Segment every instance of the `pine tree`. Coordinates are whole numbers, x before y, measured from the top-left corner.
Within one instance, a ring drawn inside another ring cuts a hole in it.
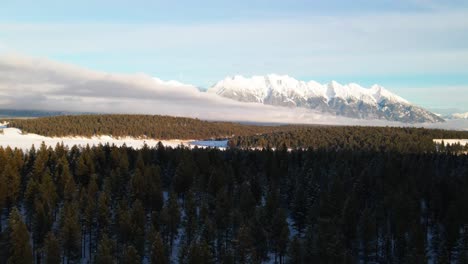
[[[303,184],[299,183],[295,188],[294,194],[293,197],[293,201],[291,205],[292,213],[292,217],[294,221],[294,226],[298,233],[302,234],[303,231],[305,227],[306,222],[307,210],[308,206],[307,205],[307,199],[305,191],[305,187]]]
[[[68,261],[78,259],[81,251],[81,231],[78,216],[78,206],[73,203],[69,203],[64,205],[63,212],[61,219],[61,231],[60,229],[61,244],[63,249],[64,255]]]
[[[28,264],[33,263],[33,258],[31,246],[29,240],[30,235],[24,222],[18,210],[15,207],[11,212],[9,218],[9,227],[10,233],[9,238],[11,246],[10,251],[11,249],[10,256],[8,259],[8,264]]]
[[[47,149],[47,147],[43,141],[39,149],[36,154],[34,161],[33,172],[33,176],[38,183],[40,181],[43,174],[47,167],[47,165],[49,158],[49,153]]]
[[[219,246],[223,246],[225,250],[228,246],[229,238],[229,228],[231,217],[230,219],[231,207],[231,203],[230,196],[226,188],[222,188],[216,196],[215,219],[216,227],[217,229]]]
[[[103,264],[112,264],[114,263],[113,256],[113,247],[112,242],[105,233],[99,242],[96,257],[96,263]]]
[[[14,166],[11,162],[11,161],[7,163],[3,172],[3,177],[4,183],[6,187],[6,199],[7,203],[6,203],[8,207],[11,207],[16,204],[17,199],[20,191],[20,187],[21,179],[19,172]]]
[[[77,182],[86,185],[88,184],[91,176],[94,172],[94,163],[90,155],[90,154],[89,150],[85,150],[81,155],[78,160],[78,162],[75,170],[75,174],[77,178]]]
[[[208,244],[204,242],[200,242],[202,243],[193,243],[189,251],[188,262],[188,264],[208,264],[213,263],[212,259],[212,255],[210,250]]]
[[[145,208],[150,208],[151,210],[155,210],[159,212],[163,206],[163,196],[161,182],[161,170],[159,166],[150,166],[144,170],[144,178],[146,181],[146,191],[145,189],[146,197],[145,199],[146,203]]]
[[[151,264],[165,264],[169,263],[165,252],[165,248],[163,242],[159,233],[157,233],[154,239],[154,241],[151,248]]]
[[[105,191],[104,191],[99,194],[98,203],[98,218],[97,216],[98,224],[98,228],[99,232],[106,232],[109,227],[110,221],[110,214],[111,216],[110,207],[110,199],[109,194]]]
[[[63,199],[65,194],[65,185],[67,181],[71,178],[71,175],[68,162],[66,156],[61,156],[61,157],[58,162],[55,172],[55,182],[56,180],[57,193],[60,198]]]
[[[428,257],[427,258],[426,245],[426,234],[423,229],[423,226],[419,224],[415,224],[414,228],[411,230],[410,235],[410,240],[409,247],[410,245],[410,250],[408,253],[408,262],[411,263],[427,263]]]
[[[255,251],[253,255],[255,264],[266,260],[268,256],[268,237],[264,220],[263,219],[263,208],[257,208],[254,217],[250,220],[249,225],[249,230],[250,236],[253,240],[254,249]]]
[[[135,198],[135,199],[139,199],[144,201],[146,197],[146,185],[144,176],[141,171],[137,168],[134,173],[133,177],[131,181],[131,189],[132,193]]]
[[[273,250],[275,253],[275,263],[278,254],[280,264],[283,263],[283,257],[286,252],[289,240],[289,229],[284,209],[279,209],[276,214],[272,222],[272,229],[271,238],[273,246]]]
[[[255,211],[256,202],[254,197],[251,191],[251,186],[245,183],[241,185],[240,195],[240,199],[239,203],[240,209],[245,219],[250,219],[253,215]]]
[[[236,243],[236,253],[235,255],[239,263],[246,263],[250,262],[251,255],[253,254],[252,250],[254,245],[254,241],[249,230],[246,226],[241,226],[238,231],[237,237],[235,241]]]
[[[374,214],[367,208],[362,212],[361,221],[359,225],[361,229],[361,238],[363,246],[363,253],[365,264],[371,261],[374,259],[377,252],[375,252],[376,248],[375,244],[376,238],[376,226]]]
[[[91,254],[91,248],[95,247],[93,233],[95,229],[96,218],[97,204],[97,191],[93,190],[93,180],[89,183],[87,190],[82,189],[80,205],[81,215],[81,219],[83,226],[83,231],[82,242],[84,246],[86,239],[87,235],[89,243],[88,246],[88,256],[92,255]],[[86,257],[87,252],[83,251],[83,255]],[[85,246],[83,250],[87,247]]]
[[[32,230],[33,234],[33,252],[36,254],[37,249],[42,247],[45,237],[51,228],[52,224],[52,218],[51,214],[47,211],[47,205],[45,205],[39,200],[35,200],[35,213],[33,219],[33,226]]]
[[[178,229],[180,224],[181,218],[180,214],[181,215],[179,206],[176,195],[173,191],[171,193],[167,202],[167,207],[165,207],[165,210],[168,218],[167,218],[165,223],[164,224],[167,230],[166,233],[168,233],[169,237],[169,241],[170,243],[169,248],[170,252],[172,252],[173,242],[175,238],[178,234]]]
[[[457,264],[468,264],[468,250],[462,250],[460,253]]]
[[[48,169],[44,172],[44,173],[42,177],[42,181],[39,186],[40,195],[41,199],[50,211],[50,212],[54,212],[55,211],[58,198],[57,192],[56,191],[56,187],[54,183],[51,175]]]
[[[288,259],[287,263],[290,264],[301,264],[305,263],[303,250],[301,240],[296,236],[291,242],[289,246],[288,253]]]
[[[140,255],[144,255],[145,230],[146,224],[146,215],[144,209],[140,200],[136,200],[133,204],[132,213],[132,230],[133,240],[134,244]]]
[[[0,234],[3,230],[2,222],[3,211],[6,205],[6,195],[7,191],[6,188],[6,184],[0,184]],[[0,182],[5,182],[3,178],[3,174],[1,172],[0,174]]]
[[[177,194],[182,194],[189,190],[193,183],[193,181],[195,170],[194,162],[189,157],[192,155],[185,155],[184,153],[184,157],[183,159],[178,165],[176,169],[173,181],[174,190],[175,190]]]
[[[130,241],[133,234],[132,233],[132,221],[130,213],[125,203],[121,203],[117,211],[117,216],[116,214],[117,222],[117,227],[119,242],[125,245]]]
[[[187,244],[189,244],[192,242],[197,226],[197,211],[195,198],[192,192],[189,192],[186,197],[185,202],[185,210],[184,223],[186,239]]]
[[[57,239],[53,233],[54,232],[49,232],[46,237],[45,240],[45,263],[50,264],[57,264],[61,263],[60,247],[58,239]]]
[[[35,212],[35,202],[38,198],[39,194],[39,186],[32,176],[28,181],[24,195],[24,203],[26,211],[26,221],[30,226],[32,219],[32,218]]]
[[[134,246],[129,245],[125,250],[123,254],[122,263],[123,264],[137,264],[141,263],[141,258]]]
[[[65,169],[62,175],[64,183],[63,194],[65,202],[66,201],[70,202],[76,198],[77,194],[77,189],[75,181],[70,172],[66,169]]]

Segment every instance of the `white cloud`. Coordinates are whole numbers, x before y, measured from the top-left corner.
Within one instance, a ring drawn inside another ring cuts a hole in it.
[[[193,117],[211,120],[292,123],[327,124],[382,125],[403,125],[398,123],[392,122],[369,120],[359,120],[325,115],[307,109],[275,107],[258,104],[236,102],[213,94],[202,92],[190,85],[169,85],[143,74],[128,75],[107,73],[89,70],[71,65],[48,60],[15,55],[0,56],[0,108],[6,108],[84,112],[122,113],[158,114]],[[451,127],[459,128],[451,123]]]
[[[83,112],[128,113],[162,114],[195,117],[207,119],[219,120],[267,121],[274,122],[313,122],[322,120],[322,115],[303,109],[285,109],[262,105],[241,103],[226,99],[213,94],[201,92],[194,87],[185,85],[181,86],[168,85],[155,81],[152,77],[142,74],[129,75],[113,74],[93,71],[44,59],[35,59],[16,55],[0,56],[0,85],[1,107],[6,108],[32,109],[43,110],[63,110]]]

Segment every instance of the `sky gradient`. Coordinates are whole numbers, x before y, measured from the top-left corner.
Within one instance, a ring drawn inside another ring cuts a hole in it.
[[[203,1],[107,1],[44,1],[5,0],[0,11],[0,52],[52,59],[99,71],[130,74],[144,73],[166,80],[172,79],[206,88],[228,75],[259,75],[272,73],[285,74],[305,81],[314,80],[324,83],[334,80],[344,83],[354,82],[367,86],[377,83],[417,104],[439,112],[468,112],[468,1],[395,0],[391,1],[362,0],[354,1],[273,0]]]

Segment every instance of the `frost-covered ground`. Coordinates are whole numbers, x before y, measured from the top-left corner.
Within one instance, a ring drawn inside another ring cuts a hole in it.
[[[151,147],[157,145],[159,141],[165,146],[176,147],[180,145],[191,147],[215,147],[223,149],[227,146],[227,140],[217,141],[179,140],[178,139],[170,140],[139,139],[130,137],[120,138],[114,138],[110,136],[96,136],[91,138],[81,137],[47,137],[35,134],[23,134],[18,128],[7,128],[4,124],[0,126],[0,146],[5,147],[9,146],[12,148],[17,148],[25,150],[30,149],[33,144],[37,148],[44,142],[48,146],[55,147],[58,143],[62,143],[65,145],[70,147],[74,145],[80,146],[106,144],[108,143],[112,145],[120,146],[125,145],[137,149],[143,147],[145,143]]]

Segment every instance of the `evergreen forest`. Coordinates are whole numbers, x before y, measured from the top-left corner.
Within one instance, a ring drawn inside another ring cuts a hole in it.
[[[122,118],[130,128],[112,135],[152,135],[146,129],[161,127],[154,135],[162,135],[172,127],[180,128],[184,136],[218,137],[235,133],[226,150],[207,148],[166,147],[161,144],[136,149],[109,145],[69,147],[59,144],[52,148],[43,144],[24,151],[20,149],[0,148],[0,263],[181,263],[185,264],[208,263],[367,263],[468,263],[468,156],[461,146],[435,145],[432,138],[466,137],[466,132],[421,129],[417,128],[307,127],[295,126],[259,127],[226,123],[214,123],[190,119],[175,119],[167,124],[144,122],[141,128],[135,127],[122,116],[110,116]],[[18,120],[9,124],[35,133],[92,135],[114,131],[106,117],[86,116],[80,126],[73,125],[70,117]],[[207,129],[195,135],[181,127],[196,126],[198,122]],[[99,117],[102,125],[91,125]],[[36,120],[51,120],[46,125]]]

